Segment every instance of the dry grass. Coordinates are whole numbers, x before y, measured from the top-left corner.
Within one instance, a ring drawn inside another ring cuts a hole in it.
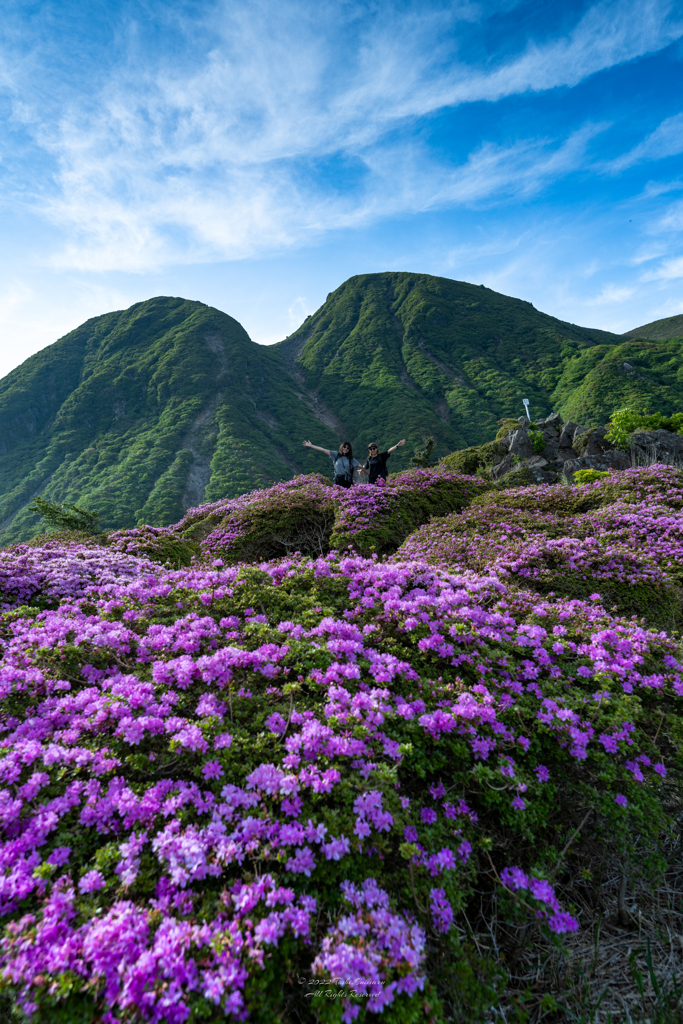
[[[451,1019],[459,1024],[473,1024],[482,1020],[494,1024],[683,1024],[683,815],[662,841],[660,852],[666,858],[666,869],[655,884],[647,881],[635,867],[624,867],[610,851],[576,843],[562,882],[556,878],[556,890],[563,906],[571,909],[581,925],[579,931],[560,940],[543,935],[535,923],[512,923],[509,898],[501,897],[491,874],[491,887],[480,889],[460,920],[462,938],[506,980],[500,1004],[482,1016],[462,1006],[451,1008]]]

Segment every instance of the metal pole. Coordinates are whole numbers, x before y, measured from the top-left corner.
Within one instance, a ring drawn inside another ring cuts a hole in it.
[[[522,399],[528,421],[530,422],[529,404],[529,400],[527,398],[523,398],[525,399]]]

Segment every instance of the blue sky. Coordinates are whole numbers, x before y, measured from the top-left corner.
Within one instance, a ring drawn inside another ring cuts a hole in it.
[[[242,0],[227,2],[5,2],[0,55],[0,375],[88,318],[161,293],[200,299],[237,317],[256,341],[273,342],[286,336],[344,280],[352,274],[394,269],[425,272],[488,285],[562,319],[621,332],[683,309],[683,5],[662,0],[437,2]]]

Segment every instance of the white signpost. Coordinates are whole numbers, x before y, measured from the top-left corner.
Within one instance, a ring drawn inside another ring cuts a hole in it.
[[[523,398],[525,399],[522,399],[524,407],[526,412],[527,418],[530,423],[529,405],[529,401],[527,398]]]

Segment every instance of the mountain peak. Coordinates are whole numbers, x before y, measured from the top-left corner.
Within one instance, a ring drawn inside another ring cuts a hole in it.
[[[404,469],[426,433],[435,437],[437,456],[493,439],[501,419],[523,415],[522,397],[529,399],[534,418],[554,412],[589,426],[604,423],[614,409],[631,403],[670,413],[683,406],[670,367],[683,343],[634,340],[563,322],[537,310],[526,300],[506,296],[480,285],[401,270],[350,277],[285,341],[271,347],[256,345],[236,319],[204,303],[175,296],[158,296],[91,319],[21,365],[0,382],[0,535],[5,543],[31,536],[39,524],[25,509],[35,495],[80,503],[99,513],[104,528],[176,522],[188,507],[253,490],[304,472],[330,472],[330,459],[301,445],[305,438],[332,450],[346,437],[362,457],[371,438],[388,448],[405,436],[409,443],[391,456],[390,470]]]

